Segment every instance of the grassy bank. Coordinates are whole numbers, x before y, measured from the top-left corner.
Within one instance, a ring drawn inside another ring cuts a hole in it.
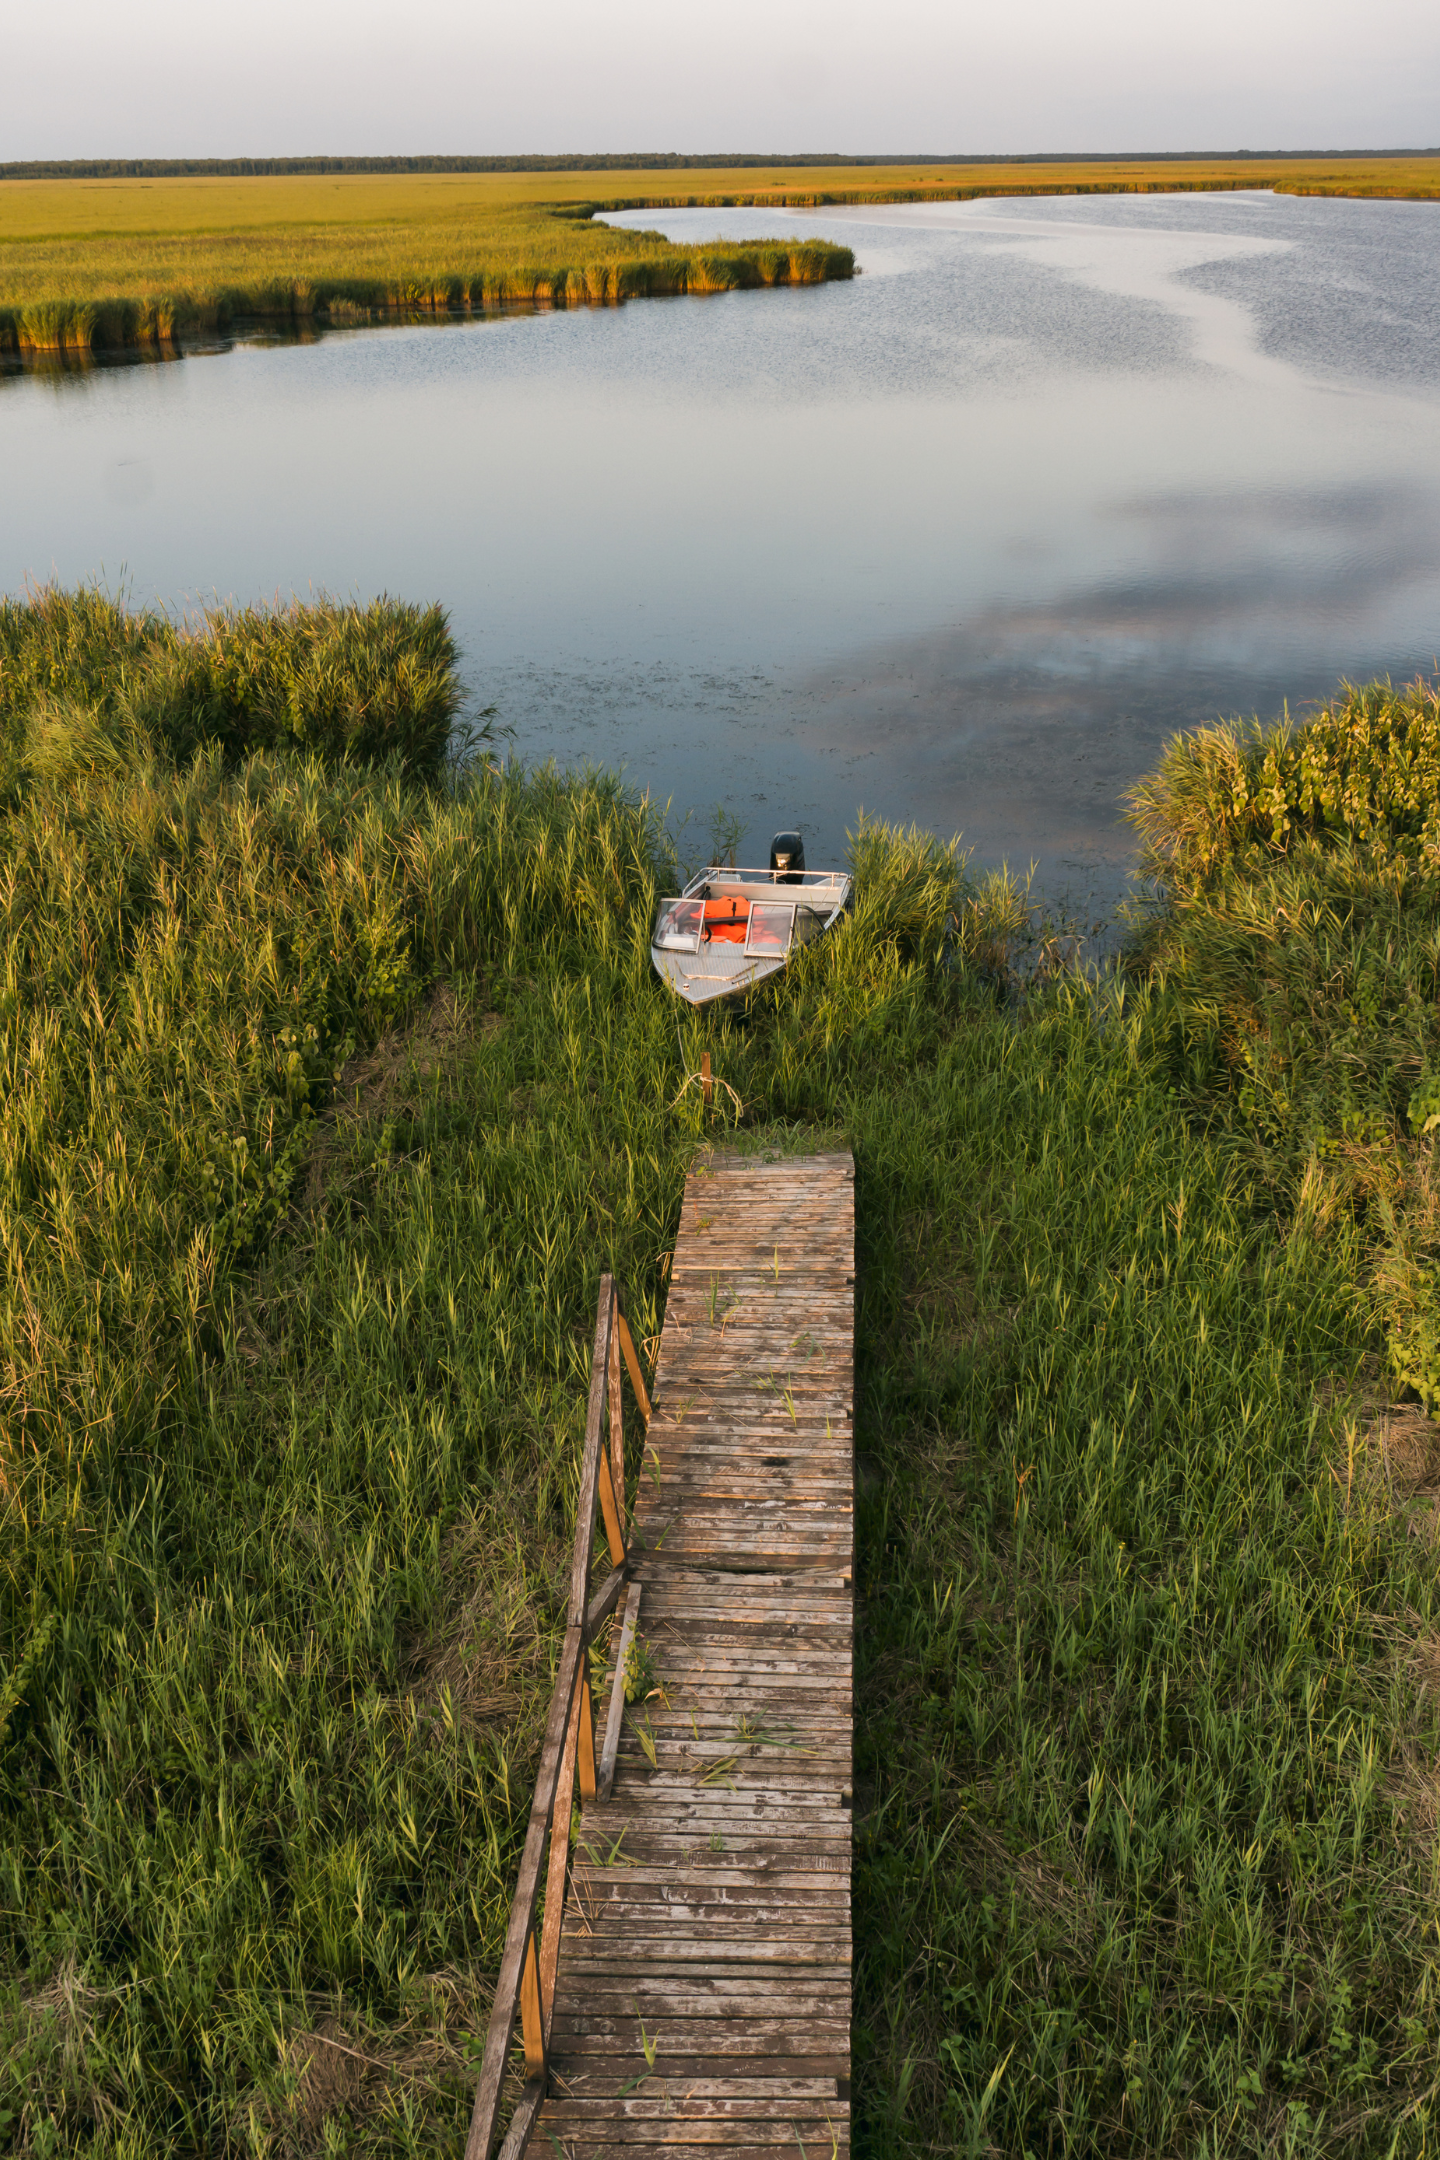
[[[154,341],[242,317],[355,321],[397,310],[453,310],[497,305],[615,303],[628,297],[846,277],[854,269],[850,251],[818,242],[679,247],[655,234],[614,232],[590,222],[593,211],[695,204],[789,206],[1087,192],[1142,192],[1270,187],[1294,193],[1423,198],[1440,196],[1440,158],[1138,160],[890,166],[742,167],[689,176],[657,170],[32,180],[0,181],[0,350],[47,350]]]
[[[1230,1061],[1194,1059],[1197,1004],[1173,963],[1199,918],[1176,882],[1137,981],[1105,1003],[1070,978],[1038,979],[1017,1007],[1008,963],[1024,912],[928,839],[871,828],[856,838],[856,916],[753,1009],[749,1027],[677,1015],[648,966],[650,908],[676,869],[656,815],[606,780],[395,758],[199,732],[180,752],[106,681],[90,603],[55,599],[20,649],[55,656],[9,692],[15,776],[0,832],[4,1473],[0,1742],[0,2142],[32,2155],[459,2153],[556,1650],[596,1278],[613,1266],[653,1336],[686,1163],[706,1113],[685,1078],[707,1046],[756,1144],[844,1128],[856,1151],[861,1277],[856,1997],[859,2134],[865,2151],[1422,2153],[1435,2136],[1434,1554],[1362,1403],[1385,1337],[1363,1295],[1378,1221],[1350,1186],[1327,1212],[1294,1203],[1296,1171],[1256,1154]],[[115,755],[53,755],[62,693],[86,743],[103,732]],[[1430,1146],[1392,1106],[1391,1148],[1416,1177]],[[1151,846],[1199,824],[1151,804]]]

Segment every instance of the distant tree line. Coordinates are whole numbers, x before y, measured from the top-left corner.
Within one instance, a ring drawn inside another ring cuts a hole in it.
[[[155,178],[198,176],[275,176],[334,173],[517,172],[721,169],[765,167],[794,168],[906,165],[1112,164],[1131,161],[1110,155],[1044,153],[1023,156],[910,154],[691,154],[639,153],[493,157],[475,156],[317,156],[218,159],[110,158],[0,162],[0,179]],[[1149,164],[1220,158],[1264,160],[1325,156],[1396,158],[1437,155],[1440,151],[1411,149],[1133,153]]]
[[[123,159],[37,160],[0,163],[0,178],[74,178],[301,175],[333,173],[527,172],[702,169],[944,163],[940,157],[852,157],[838,153],[764,156],[750,153],[699,155],[650,153],[501,156],[316,156],[212,159]],[[994,159],[968,162],[1007,162]]]

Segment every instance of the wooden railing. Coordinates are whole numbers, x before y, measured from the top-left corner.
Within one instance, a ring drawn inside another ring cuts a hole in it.
[[[549,2045],[569,1864],[569,1843],[576,1777],[584,1801],[608,1796],[619,1741],[624,1687],[624,1660],[635,1625],[640,1585],[630,1585],[604,1747],[597,1765],[588,1653],[594,1631],[614,1611],[630,1575],[630,1551],[626,1526],[621,1355],[647,1426],[650,1407],[637,1355],[611,1276],[601,1278],[570,1587],[568,1618],[464,2160],[490,2160],[516,2017],[522,2025],[526,2080],[501,2150],[500,2160],[520,2160],[545,2096]],[[597,1507],[603,1521],[613,1570],[593,1600],[588,1594]],[[535,1928],[543,1881],[544,1899],[540,1932]]]

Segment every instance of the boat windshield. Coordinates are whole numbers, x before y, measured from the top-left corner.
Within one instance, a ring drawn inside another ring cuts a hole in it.
[[[783,955],[788,949],[796,910],[793,903],[767,903],[755,903],[751,908],[745,950],[747,954]]]
[[[704,903],[697,899],[673,898],[661,902],[652,936],[652,945],[658,949],[695,953],[698,949],[703,922]]]

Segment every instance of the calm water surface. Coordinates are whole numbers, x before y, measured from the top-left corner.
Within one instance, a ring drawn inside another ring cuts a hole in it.
[[[477,697],[497,704],[522,753],[614,764],[678,808],[726,804],[760,846],[777,825],[800,821],[817,860],[836,853],[860,809],[964,834],[982,860],[1037,861],[1045,886],[1107,901],[1122,885],[1129,851],[1118,799],[1171,731],[1224,713],[1299,710],[1347,677],[1432,671],[1440,648],[1440,205],[1298,201],[1255,194],[633,215],[680,238],[819,231],[854,245],[865,274],[849,285],[327,336],[315,345],[239,343],[222,356],[0,379],[0,586],[97,577],[168,604],[310,591],[440,597],[450,609]]]

